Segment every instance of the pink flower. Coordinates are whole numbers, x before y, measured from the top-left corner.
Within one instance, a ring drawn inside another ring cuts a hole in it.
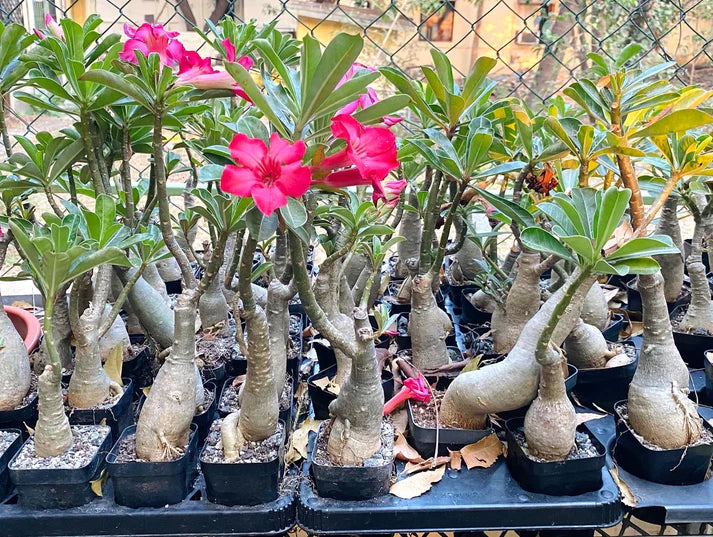
[[[40,30],[36,28],[33,29],[33,30],[36,36],[41,40],[46,38],[47,37],[45,33]]]
[[[130,38],[125,42],[122,50],[119,55],[120,59],[132,63],[137,63],[135,51],[139,51],[147,57],[152,53],[158,53],[162,64],[168,66],[174,66],[186,53],[183,45],[175,38],[180,34],[177,32],[170,32],[165,30],[162,25],[154,25],[146,23],[135,29],[126,24],[124,26],[124,32]]]
[[[236,59],[236,49],[234,45],[229,38],[225,38],[221,43],[225,50],[225,59],[229,62],[234,62]]]
[[[366,93],[360,94],[358,98],[345,106],[338,111],[336,115],[346,114],[351,115],[359,110],[363,110],[380,101],[374,88],[367,87]],[[354,77],[357,73],[363,70],[376,71],[374,67],[369,67],[359,63],[353,63],[352,65],[339,82],[336,87],[338,88],[347,81]],[[383,123],[389,127],[403,120],[396,116],[382,116]]]
[[[63,30],[59,24],[55,20],[49,12],[45,17],[45,25],[50,34],[62,40],[66,39],[65,38]]]
[[[278,208],[287,205],[287,196],[298,198],[303,195],[310,187],[310,171],[308,167],[301,164],[306,148],[302,140],[292,143],[282,138],[276,133],[271,134],[269,148],[260,138],[250,138],[240,133],[235,135],[230,145],[231,155],[238,165],[227,165],[222,174],[220,186],[223,191],[242,197],[252,197],[257,207],[264,215],[269,216]]]
[[[360,185],[371,185],[373,189],[372,199],[375,205],[378,199],[387,200],[381,182],[394,169],[398,167],[396,143],[394,134],[386,127],[367,127],[348,115],[338,115],[332,118],[331,126],[334,137],[345,139],[348,147],[326,158],[313,169],[317,183],[332,188]]]
[[[430,401],[430,391],[428,384],[423,375],[419,371],[418,378],[406,378],[400,391],[384,404],[384,415],[390,414],[404,402],[409,399],[413,399],[417,401],[426,402]]]
[[[398,180],[390,181],[385,184],[385,192],[386,194],[385,201],[388,206],[393,207],[397,204],[400,198],[401,193],[407,184],[407,180],[401,179],[403,180]]]
[[[186,51],[177,63],[179,67],[177,84],[181,85],[186,84],[190,84],[199,89],[229,89],[252,104],[251,100],[243,90],[227,72],[214,69],[211,65],[211,58],[202,58],[196,51]],[[248,65],[252,65],[252,59],[246,56],[239,61],[243,66]],[[242,62],[245,57],[248,61]]]

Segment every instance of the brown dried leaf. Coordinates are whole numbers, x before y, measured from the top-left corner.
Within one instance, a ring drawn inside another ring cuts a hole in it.
[[[435,463],[434,462],[433,457],[421,462],[407,462],[404,469],[402,473],[404,475],[409,475],[428,469],[443,466],[447,464],[450,460],[450,457],[446,456],[440,456],[436,458]]]
[[[111,349],[108,357],[104,365],[104,370],[112,381],[120,385],[118,386],[123,386],[121,375],[123,364],[123,344],[121,341]]]
[[[633,229],[629,221],[625,219],[615,230],[613,236],[605,243],[604,248],[605,255],[608,255],[617,249],[622,244],[630,239],[633,235]]]
[[[644,326],[643,322],[639,321],[630,321],[628,325],[622,330],[620,339],[627,339],[639,335],[643,333]]]
[[[31,304],[25,301],[21,300],[17,300],[17,301],[12,302],[11,306],[19,308],[26,310],[31,311],[35,310],[35,307]]]
[[[295,462],[307,457],[307,447],[309,436],[309,432],[318,430],[322,422],[321,420],[313,420],[309,418],[302,422],[299,428],[295,430],[290,439],[289,449],[285,455],[285,462],[288,464]]]
[[[618,468],[615,466],[609,469],[611,475],[614,481],[617,485],[621,493],[622,499],[622,503],[627,506],[632,508],[639,504],[638,500],[631,490],[627,483],[621,479],[618,473]]]
[[[431,489],[433,484],[438,482],[443,478],[446,467],[443,465],[436,469],[415,474],[393,484],[389,490],[389,493],[403,499],[410,499],[421,495],[427,492]]]
[[[406,408],[404,407],[390,414],[391,419],[394,429],[395,433],[399,434],[403,434],[406,430],[408,425],[408,416]]]
[[[103,497],[102,488],[107,481],[109,476],[107,469],[103,469],[98,479],[90,481],[90,486],[93,493],[99,497]]]
[[[475,467],[489,468],[503,452],[502,444],[495,433],[493,433],[473,444],[468,445],[460,449],[463,460],[469,470]]]
[[[418,453],[407,441],[403,434],[398,434],[394,442],[394,457],[400,460],[419,463],[423,461],[423,459]]]
[[[28,423],[23,422],[23,424],[25,427],[29,435],[32,436],[34,435],[34,428],[33,428],[26,424]]]
[[[453,451],[448,449],[450,456],[450,466],[452,470],[460,471],[462,466],[462,456],[459,450]]]
[[[245,381],[246,379],[246,375],[244,374],[235,377],[231,384],[234,387],[238,387],[242,385]]]
[[[576,420],[578,426],[586,422],[604,417],[605,417],[605,414],[593,413],[586,412],[582,413],[576,413]]]
[[[340,390],[339,386],[335,384],[327,377],[324,377],[313,381],[311,383],[325,391],[327,391],[335,395],[338,395]]]
[[[143,386],[142,391],[145,396],[148,396],[149,393],[151,388],[150,386],[146,387],[144,387]]]

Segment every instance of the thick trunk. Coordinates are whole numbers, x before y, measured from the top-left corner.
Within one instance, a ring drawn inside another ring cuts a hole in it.
[[[154,462],[170,459],[182,453],[188,443],[190,428],[196,409],[195,346],[195,325],[196,315],[195,292],[190,290],[178,297],[174,310],[175,316],[175,339],[172,350],[159,371],[143,406],[139,418],[136,431],[136,453],[139,458]]]
[[[53,333],[54,345],[58,353],[63,370],[70,372],[73,368],[73,357],[71,341],[72,337],[69,314],[69,308],[66,293],[69,286],[63,286],[58,293],[55,302],[54,314],[52,318],[53,324]],[[40,375],[49,361],[45,338],[43,338],[40,348],[40,352],[35,358],[35,372]]]
[[[494,308],[491,324],[494,347],[495,352],[504,354],[509,352],[515,345],[526,323],[533,317],[540,307],[540,276],[542,272],[539,253],[523,252],[520,256],[516,275],[503,307],[499,305]]]
[[[126,327],[120,316],[117,316],[109,329],[99,340],[99,354],[102,363],[106,361],[110,355],[111,351],[118,345],[122,345],[122,356],[126,360],[131,343]],[[102,320],[108,317],[112,307],[106,304],[103,314]]]
[[[605,330],[608,325],[609,317],[608,303],[601,287],[597,281],[591,287],[589,291],[585,297],[581,315],[582,320],[586,323],[595,327],[600,330]]]
[[[474,280],[477,275],[483,271],[483,267],[478,261],[483,261],[483,253],[480,249],[473,241],[466,238],[461,248],[453,257],[453,262],[450,268],[450,274],[452,282],[461,284],[470,281]],[[471,213],[469,219],[476,232],[481,233],[487,233],[491,231],[490,223],[487,216],[483,213]]]
[[[155,263],[151,263],[146,266],[142,273],[142,277],[161,297],[166,303],[170,305],[170,300],[167,292],[165,283],[159,273]]]
[[[418,259],[420,254],[422,229],[423,223],[418,213],[405,210],[402,217],[399,228],[399,235],[405,238],[405,240],[397,244],[398,262],[396,268],[396,276],[400,278],[406,278],[410,273],[406,264],[409,259]],[[409,205],[416,207],[418,203],[415,193],[412,192],[409,197]]]
[[[143,278],[139,278],[129,292],[128,299],[134,312],[148,336],[155,340],[163,348],[168,348],[173,344],[174,328],[174,318],[169,306],[162,300],[160,296]],[[120,269],[116,269],[116,273],[123,284],[128,281],[136,269],[131,269],[127,271]]]
[[[0,411],[13,410],[20,404],[30,388],[31,376],[31,369],[27,351],[24,343],[5,312],[0,295],[0,333],[4,342],[0,348]]]
[[[692,401],[688,399],[689,372],[678,351],[674,342],[663,289],[664,282],[661,273],[649,276],[639,276],[638,288],[642,298],[644,327],[643,342],[637,369],[629,387],[628,400],[628,414],[630,426],[646,440],[664,449],[681,447],[697,440],[701,435],[702,422]]]
[[[47,365],[38,380],[38,419],[34,431],[35,454],[40,457],[47,457],[58,456],[65,452],[73,443],[73,438],[68,419],[64,411],[64,405],[61,388],[61,376],[51,365]]]
[[[131,335],[140,334],[144,334],[144,329],[141,324],[131,305],[130,299],[128,299],[123,303],[123,308],[127,315],[127,332]],[[112,279],[112,293],[114,297],[118,297],[123,287],[123,285],[117,274],[115,269]]]
[[[182,279],[182,275],[180,267],[177,261],[172,256],[156,262],[156,267],[162,280],[165,282],[177,281]]]
[[[680,294],[684,278],[683,242],[680,225],[677,214],[677,206],[678,200],[676,197],[670,196],[665,203],[661,212],[655,233],[667,235],[671,238],[675,246],[680,250],[681,254],[670,254],[654,256],[661,268],[661,272],[664,279],[664,293],[667,302],[674,302]]]
[[[679,325],[679,330],[686,331],[704,330],[713,335],[713,304],[708,280],[706,276],[706,270],[704,265],[700,260],[700,255],[694,260],[694,256],[690,256],[687,263],[688,267],[688,272],[691,283],[691,301],[686,313]]]
[[[372,331],[366,311],[356,308],[354,314],[355,326],[355,340],[359,349],[354,357],[349,377],[343,385],[336,400],[331,403],[329,409],[333,419],[332,428],[329,436],[327,448],[329,454],[340,465],[360,465],[380,449],[381,441],[381,428],[384,400],[381,377],[375,354]]]
[[[487,414],[517,409],[529,404],[537,394],[539,367],[535,359],[535,347],[543,331],[557,304],[571,283],[572,277],[569,282],[553,294],[523,328],[516,344],[503,361],[476,370],[460,374],[452,383],[447,390],[441,406],[441,418],[443,423],[465,428],[483,428]],[[591,276],[578,288],[558,324],[551,339],[555,345],[561,345],[579,318],[583,298],[595,277]]]
[[[413,277],[411,301],[412,306],[409,318],[408,330],[412,344],[412,364],[420,370],[434,369],[448,364],[449,358],[445,340],[454,328],[447,313],[438,307],[432,289],[432,274],[428,273]]]
[[[222,327],[223,331],[228,325],[228,304],[222,290],[224,286],[222,277],[218,276],[213,278],[211,283],[199,300],[199,307],[201,323],[204,329],[213,329],[217,327]]]
[[[536,457],[550,461],[562,460],[566,458],[574,446],[577,423],[575,409],[567,396],[562,371],[563,359],[560,352],[550,347],[547,351],[549,355],[547,360],[543,360],[540,364],[540,384],[537,396],[530,406],[525,417],[524,426],[529,452]]]
[[[609,350],[607,343],[600,329],[585,322],[580,318],[572,331],[565,340],[564,345],[564,349],[567,355],[567,361],[579,369],[596,368],[600,368],[605,366],[608,359],[616,354]]]
[[[268,297],[266,315],[269,332],[269,342],[270,360],[273,365],[274,382],[278,399],[281,395],[286,379],[286,365],[291,342],[289,334],[289,301],[296,292],[290,286],[282,284],[277,279],[273,279],[268,286]]]

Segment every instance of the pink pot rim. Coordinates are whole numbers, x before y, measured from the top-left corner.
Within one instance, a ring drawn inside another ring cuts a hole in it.
[[[32,352],[36,348],[42,333],[41,324],[39,320],[29,311],[13,306],[4,305],[3,308],[9,317],[15,316],[20,318],[24,323],[27,328],[27,333],[24,339],[24,342],[28,352]]]

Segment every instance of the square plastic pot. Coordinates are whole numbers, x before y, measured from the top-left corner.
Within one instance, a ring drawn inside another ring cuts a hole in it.
[[[215,418],[217,406],[218,404],[217,391],[215,384],[211,382],[204,383],[204,388],[210,391],[213,397],[211,404],[200,414],[195,415],[193,419],[193,424],[195,424],[198,430],[198,443],[201,444],[205,439],[209,432],[211,425]]]
[[[11,410],[0,411],[0,428],[18,429],[22,432],[24,440],[29,436],[26,426],[34,427],[37,421],[38,415],[38,399],[36,391],[32,396],[27,404],[19,408]]]
[[[11,481],[15,486],[18,496],[18,503],[23,507],[35,509],[66,509],[87,504],[97,497],[91,489],[90,482],[98,478],[104,466],[106,456],[112,444],[111,431],[109,427],[99,425],[95,426],[104,429],[107,435],[90,462],[82,468],[72,469],[9,469]],[[16,454],[9,464],[11,466]]]
[[[606,340],[612,342],[619,342],[619,334],[624,324],[624,316],[619,313],[613,313],[608,325],[602,332],[603,335]]]
[[[11,459],[14,457],[21,447],[23,443],[22,432],[18,429],[0,429],[0,431],[16,433],[17,437],[13,441],[5,450],[3,453],[0,453],[0,501],[4,500],[12,490],[13,486],[10,479],[8,465]]]
[[[135,401],[142,395],[142,388],[148,387],[153,383],[152,365],[154,357],[148,345],[138,353],[133,359],[123,362],[122,367],[122,378],[126,378],[131,379],[133,386]],[[132,343],[142,343],[145,339],[145,335],[130,335],[130,339]]]
[[[192,423],[188,445],[183,455],[171,461],[163,462],[118,462],[117,458],[120,444],[125,437],[135,433],[136,426],[131,426],[124,431],[107,456],[107,466],[114,492],[114,499],[117,504],[129,507],[160,507],[181,502],[188,493],[195,468],[198,441],[197,426]]]
[[[210,502],[229,506],[240,505],[257,505],[271,502],[277,499],[279,495],[279,486],[284,460],[284,447],[285,429],[283,421],[283,435],[277,456],[271,461],[254,463],[246,462],[233,462],[211,463],[200,460],[200,464],[205,480],[207,497]]]
[[[616,435],[613,454],[617,464],[627,471],[636,476],[650,481],[667,485],[692,485],[703,482],[706,478],[713,454],[713,443],[672,449],[652,449],[643,444],[631,430],[627,421],[623,418],[622,413],[626,407],[626,401],[620,401],[615,405]],[[703,418],[703,425],[709,432],[713,433],[713,429],[707,420]]]
[[[606,449],[601,443],[584,425],[580,425],[577,430],[588,435],[597,452],[596,456],[572,460],[541,462],[534,460],[527,455],[513,433],[518,430],[523,430],[524,418],[515,418],[506,421],[507,455],[506,459],[508,468],[511,474],[523,489],[527,491],[555,496],[574,496],[598,490],[602,487],[602,470],[606,461]]]
[[[317,464],[314,459],[319,441],[315,441],[310,456],[310,471],[317,493],[321,497],[342,500],[365,500],[384,495],[388,492],[393,462],[393,435],[389,435],[392,455],[391,459],[378,466],[342,466]],[[323,435],[328,421],[321,424],[317,434],[317,440]]]
[[[629,385],[638,367],[639,349],[636,349],[636,357],[634,361],[628,364],[609,368],[578,369],[577,381],[574,392],[580,402],[584,405],[590,407],[596,406],[608,412],[613,412],[615,403],[627,398]],[[621,342],[621,344],[635,347],[634,342]]]
[[[681,355],[681,357],[688,366],[695,369],[699,369],[704,367],[704,358],[705,352],[713,347],[713,336],[686,333],[677,331],[673,329],[673,336],[676,347]],[[678,306],[670,312],[670,318],[674,319],[683,311],[687,309],[687,306]]]
[[[133,398],[133,383],[131,379],[123,379],[125,386],[122,395],[114,405],[106,408],[84,410],[71,408],[68,413],[70,425],[106,425],[111,428],[112,444],[118,439],[124,429],[133,424],[132,400]]]
[[[483,323],[490,322],[492,317],[492,313],[480,309],[476,307],[470,302],[469,295],[476,292],[478,288],[474,286],[467,286],[462,288],[461,289],[461,307],[462,311],[461,316],[461,322],[467,324],[483,325]]]

